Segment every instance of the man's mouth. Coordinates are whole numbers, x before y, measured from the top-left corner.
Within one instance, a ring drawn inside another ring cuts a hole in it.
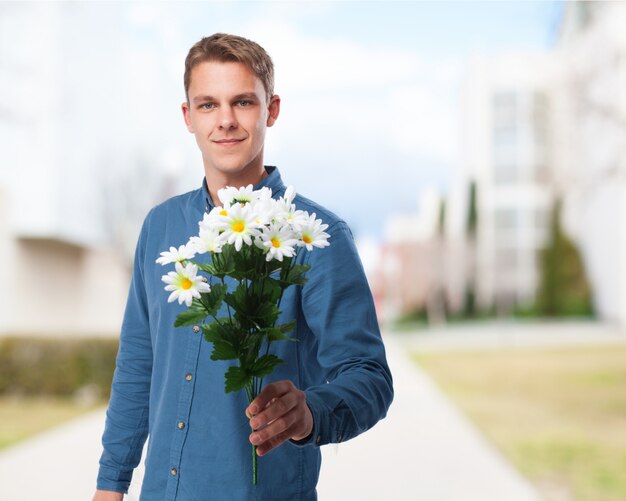
[[[212,141],[218,144],[228,146],[228,145],[232,145],[240,143],[243,139],[230,138],[226,138],[224,139],[216,140]]]

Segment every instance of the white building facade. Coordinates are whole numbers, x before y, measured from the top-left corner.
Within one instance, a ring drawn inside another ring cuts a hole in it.
[[[557,50],[559,59],[563,67],[563,79],[552,99],[559,110],[555,127],[556,135],[554,147],[558,172],[556,183],[558,189],[565,194],[564,223],[581,248],[594,295],[595,307],[599,317],[626,324],[626,2],[580,2],[566,2]]]
[[[626,325],[626,29],[626,2],[579,2],[565,3],[557,46],[550,52],[530,54],[505,54],[475,59],[469,66],[464,88],[464,163],[458,189],[453,190],[462,201],[451,205],[467,216],[466,192],[471,179],[476,180],[478,193],[478,227],[476,251],[479,302],[486,307],[493,305],[503,312],[532,303],[539,283],[539,251],[545,246],[552,207],[557,198],[563,201],[562,225],[581,251],[586,274],[592,288],[594,308],[599,318]]]
[[[461,183],[467,187],[472,180],[476,182],[478,224],[474,254],[477,283],[477,301],[484,309],[494,305],[500,312],[510,312],[512,308],[532,302],[539,281],[538,264],[539,252],[545,244],[553,195],[550,179],[551,153],[549,148],[551,131],[550,110],[550,94],[557,76],[554,58],[549,54],[507,54],[494,58],[477,58],[469,66],[464,89],[464,122],[463,135],[465,155]],[[467,203],[455,206],[466,213]]]
[[[176,183],[165,180],[164,172],[176,173],[177,166],[162,165],[169,158],[185,159],[185,154],[167,155],[168,144],[178,144],[181,137],[187,138],[178,109],[178,101],[168,106],[176,114],[165,122],[152,103],[163,103],[169,79],[162,72],[175,73],[182,100],[182,72],[153,56],[157,50],[144,48],[146,31],[128,29],[133,22],[132,5],[67,2],[0,2],[0,260],[3,264],[4,285],[0,294],[0,335],[118,335],[130,279],[130,261],[142,218],[152,204],[177,190]],[[164,122],[180,128],[180,136],[169,134]],[[157,45],[159,40],[150,39],[148,43]]]

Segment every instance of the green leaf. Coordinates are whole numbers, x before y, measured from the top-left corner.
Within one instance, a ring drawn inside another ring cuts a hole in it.
[[[252,376],[247,373],[242,367],[231,366],[225,374],[225,392],[227,393],[240,390],[246,387],[250,383]]]
[[[213,350],[211,356],[211,360],[230,360],[238,358],[238,354],[236,350],[232,344],[227,341],[223,340],[213,342]]]
[[[185,311],[177,315],[174,327],[187,326],[197,324],[202,322],[208,315],[207,310],[202,302],[196,298],[194,298],[191,306]]]
[[[295,264],[290,270],[285,278],[281,281],[285,288],[291,285],[304,285],[308,279],[304,276],[306,272],[310,269],[310,265],[306,264],[305,265],[301,265]]]
[[[222,247],[221,252],[212,254],[212,262],[214,273],[213,273],[216,277],[221,278],[232,275],[235,269],[235,265],[233,255],[236,252],[233,245],[227,244]]]
[[[229,305],[236,311],[243,312],[247,315],[247,288],[245,283],[240,283],[233,292],[226,293],[224,297],[224,301]]]
[[[276,303],[282,293],[282,289],[278,280],[268,277],[263,277],[263,278],[252,281],[249,286],[249,293],[272,303]]]
[[[213,360],[226,360],[237,359],[239,355],[237,347],[237,341],[234,327],[228,323],[230,319],[221,319],[220,322],[214,322],[208,325],[204,324],[202,325],[205,341],[213,343],[213,350],[210,358]]]
[[[246,333],[242,338],[239,346],[241,355],[243,359],[247,361],[254,361],[257,357],[264,337],[257,332],[253,332],[251,333]]]
[[[200,270],[211,275],[216,275],[216,270],[214,265],[212,264],[200,263],[192,261],[198,268]]]
[[[204,306],[208,315],[215,316],[220,308],[225,295],[227,290],[226,284],[217,283],[212,285],[211,286],[211,291],[207,293],[201,293],[200,301]]]
[[[255,309],[249,313],[248,319],[255,325],[261,328],[273,326],[278,318],[280,312],[275,304],[270,302],[264,302],[257,304]]]
[[[264,334],[266,335],[268,342],[273,342],[275,341],[289,339],[281,330],[281,329],[277,327],[273,327],[268,329],[264,330]]]
[[[275,367],[283,363],[283,360],[272,354],[268,354],[261,357],[254,362],[249,369],[248,372],[251,376],[258,377],[262,377],[271,374],[271,373]]]
[[[284,333],[286,333],[294,331],[296,326],[296,321],[294,320],[289,322],[288,322],[279,326],[280,330]]]
[[[217,321],[212,322],[209,324],[204,324],[201,326],[204,334],[204,338],[209,342],[214,342],[224,340],[228,341],[235,346],[237,339],[238,326],[232,324],[229,318],[218,318]]]

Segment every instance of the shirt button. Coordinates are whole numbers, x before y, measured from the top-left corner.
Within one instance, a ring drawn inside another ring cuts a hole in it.
[[[191,373],[187,373],[185,377],[185,378],[187,381],[191,381],[193,377]]]
[[[170,471],[171,475],[173,475],[173,476],[177,475],[177,470],[176,468],[172,468]]]
[[[193,327],[193,331],[194,333],[198,333],[200,331],[200,327],[198,325],[194,325]]]
[[[317,441],[315,442],[319,444],[321,441],[321,435],[318,435],[316,440]]]
[[[180,430],[184,429],[185,425],[185,423],[181,421],[179,422],[178,422],[177,426]]]

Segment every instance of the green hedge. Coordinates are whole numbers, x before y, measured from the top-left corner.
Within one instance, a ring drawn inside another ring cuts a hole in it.
[[[0,337],[0,395],[49,395],[68,396],[75,395],[86,389],[98,398],[108,399],[118,346],[118,340],[92,338],[70,339],[22,337]]]

